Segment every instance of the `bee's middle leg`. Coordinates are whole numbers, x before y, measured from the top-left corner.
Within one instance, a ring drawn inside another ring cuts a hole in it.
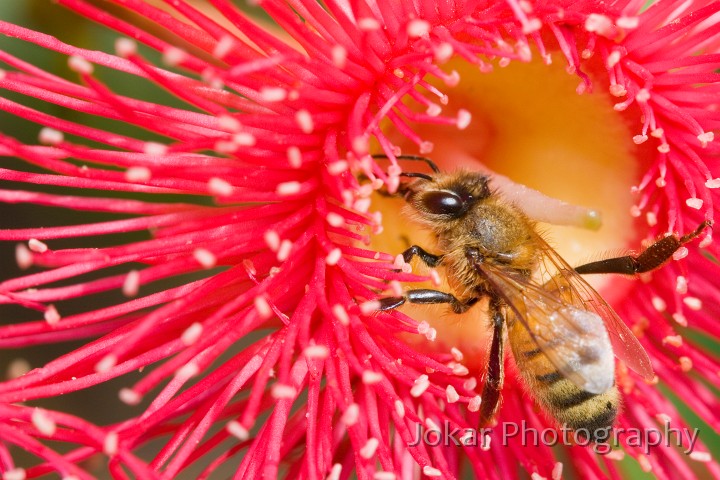
[[[407,302],[417,304],[449,304],[455,313],[462,314],[477,302],[479,298],[471,298],[466,301],[461,301],[451,294],[431,289],[416,289],[407,291],[405,295],[400,297],[388,297],[379,299],[380,305],[380,310],[388,310],[396,308]]]

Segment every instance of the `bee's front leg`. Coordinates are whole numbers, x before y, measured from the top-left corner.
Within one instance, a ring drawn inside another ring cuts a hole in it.
[[[471,298],[466,301],[459,300],[452,294],[430,289],[416,289],[407,291],[405,295],[400,297],[388,297],[379,299],[380,305],[380,310],[388,310],[396,308],[407,302],[418,304],[449,304],[455,313],[462,314],[477,302],[479,298]]]
[[[435,255],[430,253],[426,251],[421,247],[417,245],[413,245],[404,251],[402,255],[405,262],[408,263],[417,255],[427,266],[431,267],[435,267],[442,261],[443,255]]]

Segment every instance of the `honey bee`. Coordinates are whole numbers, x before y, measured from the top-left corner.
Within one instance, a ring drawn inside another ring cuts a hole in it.
[[[443,266],[454,294],[428,289],[407,290],[402,297],[387,297],[380,300],[381,310],[393,309],[407,302],[418,304],[448,304],[455,313],[463,313],[480,300],[487,298],[492,338],[482,394],[481,423],[490,422],[499,407],[504,374],[504,346],[506,333],[513,356],[527,389],[542,407],[561,424],[595,441],[597,431],[607,435],[619,410],[620,395],[615,384],[615,355],[645,380],[655,377],[648,355],[633,334],[610,306],[580,275],[594,273],[638,274],[658,268],[680,247],[699,235],[711,222],[703,222],[693,233],[680,237],[671,235],[658,240],[636,256],[631,255],[608,259],[573,268],[544,240],[535,223],[517,207],[492,190],[490,176],[475,172],[442,173],[433,162],[422,157],[405,156],[406,159],[426,161],[434,174],[406,173],[401,175],[414,179],[400,184],[398,192],[407,202],[405,209],[413,219],[428,229],[435,236],[437,252],[431,253],[414,244],[402,254],[407,263],[416,256],[430,267]]]

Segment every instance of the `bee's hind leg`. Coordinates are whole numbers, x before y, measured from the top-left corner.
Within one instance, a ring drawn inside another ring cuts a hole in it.
[[[653,243],[638,255],[630,255],[596,261],[576,267],[575,271],[580,274],[606,274],[613,273],[631,275],[648,272],[660,267],[666,261],[682,246],[697,237],[707,228],[712,226],[712,221],[704,221],[692,232],[681,237],[674,235],[667,236]]]
[[[396,308],[407,302],[418,304],[449,304],[455,313],[462,314],[477,302],[479,298],[472,298],[466,301],[460,301],[452,294],[430,289],[416,289],[407,291],[405,295],[400,297],[388,297],[379,299],[380,305],[380,310],[388,310]]]
[[[499,306],[498,301],[493,301],[490,306],[493,331],[492,343],[490,348],[488,365],[481,397],[482,399],[481,418],[480,425],[487,425],[497,412],[499,406],[504,379],[504,336],[505,320]]]

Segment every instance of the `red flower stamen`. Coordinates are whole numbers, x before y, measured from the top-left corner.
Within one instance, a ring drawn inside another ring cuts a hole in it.
[[[398,136],[418,153],[429,154],[435,145],[420,126],[465,130],[477,116],[471,108],[447,108],[454,85],[472,80],[446,68],[450,60],[472,63],[480,74],[539,56],[546,65],[563,57],[580,94],[608,88],[619,116],[630,118],[643,176],[634,188],[633,217],[645,216],[644,236],[691,231],[704,220],[714,220],[718,180],[717,145],[720,28],[716,24],[720,4],[711,1],[659,2],[642,11],[644,2],[430,2],[258,2],[275,24],[271,29],[225,0],[212,0],[202,8],[183,2],[122,1],[110,12],[80,0],[60,0],[60,4],[127,37],[116,41],[116,55],[75,47],[43,33],[0,21],[0,34],[64,55],[76,81],[65,80],[7,52],[0,52],[0,87],[18,95],[0,99],[0,111],[42,126],[35,143],[0,134],[0,154],[20,158],[28,168],[2,167],[0,201],[107,214],[107,219],[64,225],[0,230],[0,239],[13,242],[18,267],[32,270],[0,282],[0,305],[19,305],[38,312],[33,321],[0,326],[0,345],[13,349],[83,338],[89,342],[41,367],[0,384],[0,469],[6,479],[56,472],[66,478],[93,478],[83,462],[105,455],[111,476],[144,478],[209,477],[229,465],[237,478],[307,477],[412,478],[418,470],[428,477],[455,478],[466,461],[481,478],[515,478],[518,465],[533,478],[556,478],[571,470],[583,478],[618,477],[615,461],[627,453],[659,478],[691,478],[698,473],[674,447],[649,447],[618,437],[623,449],[599,457],[591,447],[571,446],[569,462],[559,463],[547,444],[527,448],[521,436],[503,437],[503,426],[523,422],[537,431],[558,432],[551,419],[528,403],[511,360],[496,427],[478,432],[477,447],[413,442],[417,431],[459,430],[467,442],[480,419],[482,374],[458,345],[448,345],[437,328],[397,311],[377,315],[378,296],[397,294],[403,282],[426,281],[395,254],[366,248],[393,219],[372,210],[374,190],[396,191],[400,183]],[[642,340],[659,378],[712,428],[720,426],[716,396],[704,382],[715,384],[720,362],[676,328],[688,326],[717,339],[720,292],[712,279],[719,269],[690,243],[668,265],[633,285],[617,309]],[[131,406],[150,403],[121,422],[101,428],[72,415],[34,406],[39,400],[79,391],[152,365],[153,369],[119,391],[120,400]],[[688,427],[666,396],[619,366],[617,381],[627,401],[618,428]],[[105,73],[138,80],[172,95],[182,106],[172,107],[116,92]],[[711,475],[720,475],[701,438],[693,446],[683,437],[681,447]],[[105,292],[122,294],[114,304],[74,311],[71,303]],[[22,103],[26,97],[79,114],[73,121]],[[14,465],[12,448],[22,447],[39,459],[32,467]],[[720,256],[708,229],[698,242],[710,256]],[[132,127],[120,133],[94,125],[95,119]],[[142,460],[138,450],[155,441],[161,450]],[[147,231],[149,236],[127,240],[121,235]],[[164,68],[152,63],[154,53],[163,54]],[[96,249],[96,236],[114,242]],[[54,451],[57,441],[71,446]]]

